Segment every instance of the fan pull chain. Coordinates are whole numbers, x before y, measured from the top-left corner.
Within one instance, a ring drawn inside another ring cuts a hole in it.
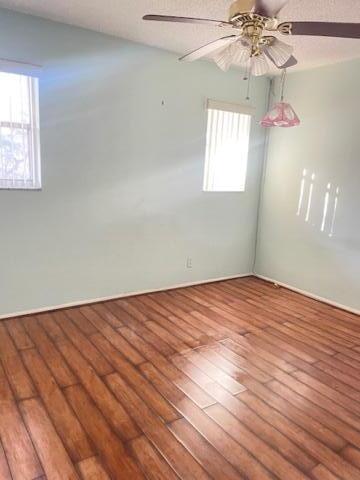
[[[248,80],[251,73],[251,65],[250,60],[248,63],[247,61],[246,68],[244,74],[243,80],[245,81]]]
[[[281,77],[281,102],[283,102],[284,98],[284,92],[286,76],[287,72],[286,68],[284,69],[283,69]]]
[[[251,73],[250,71],[248,76],[247,83],[247,87],[246,100],[250,100],[250,95],[251,79]]]
[[[250,100],[250,96],[251,72],[251,64],[249,61],[246,66],[246,68],[243,79],[245,81],[247,81],[247,87],[246,100]]]

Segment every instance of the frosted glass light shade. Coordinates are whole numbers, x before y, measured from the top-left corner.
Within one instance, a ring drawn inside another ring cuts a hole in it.
[[[220,69],[224,71],[228,71],[233,61],[232,53],[231,50],[231,46],[229,46],[223,49],[222,49],[216,53],[213,57],[213,59],[216,64]]]
[[[269,70],[269,66],[264,54],[261,54],[250,58],[250,69],[251,75],[258,76],[265,75]]]
[[[233,63],[234,63],[241,66],[246,66],[250,58],[251,54],[251,47],[242,43],[238,42],[237,44],[232,44],[233,50]]]
[[[264,127],[275,127],[273,126],[282,127],[290,127],[297,126],[301,123],[299,119],[292,107],[289,103],[281,102],[275,104],[271,110],[267,113],[260,123]]]
[[[266,50],[271,58],[277,66],[281,66],[286,64],[286,63],[290,58],[293,53],[294,48],[292,46],[285,43],[277,39],[275,39],[271,44],[266,47]]]
[[[217,52],[213,57],[214,62],[216,63],[218,67],[224,71],[228,71],[232,64],[242,65],[246,64],[250,57],[251,51],[250,47],[246,45],[239,41],[237,41],[226,47]]]

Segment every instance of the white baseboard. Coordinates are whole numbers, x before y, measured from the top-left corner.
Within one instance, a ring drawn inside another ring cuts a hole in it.
[[[253,272],[253,276],[254,276],[269,282],[275,283],[280,286],[284,287],[288,289],[301,294],[308,297],[322,302],[329,305],[349,312],[360,316],[360,310],[355,309],[351,307],[346,306],[323,297],[319,296],[307,291],[302,290],[298,288],[276,280]]]
[[[27,315],[32,315],[44,312],[79,306],[89,304],[118,299],[133,296],[170,290],[204,284],[251,276],[253,276],[253,273],[247,273],[245,274],[241,274],[197,281],[184,283],[156,289],[151,289],[140,291],[130,292],[104,297],[72,302],[66,304],[51,306],[19,312],[0,315],[0,320]]]

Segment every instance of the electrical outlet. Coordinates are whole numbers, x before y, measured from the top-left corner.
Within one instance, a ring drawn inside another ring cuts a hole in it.
[[[188,257],[186,263],[186,267],[189,269],[193,268],[192,267],[192,258],[190,257]]]

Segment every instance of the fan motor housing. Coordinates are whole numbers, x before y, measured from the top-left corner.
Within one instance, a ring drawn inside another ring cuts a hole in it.
[[[229,14],[229,20],[231,21],[235,19],[239,16],[245,13],[251,12],[255,5],[255,0],[236,0],[231,4]]]

